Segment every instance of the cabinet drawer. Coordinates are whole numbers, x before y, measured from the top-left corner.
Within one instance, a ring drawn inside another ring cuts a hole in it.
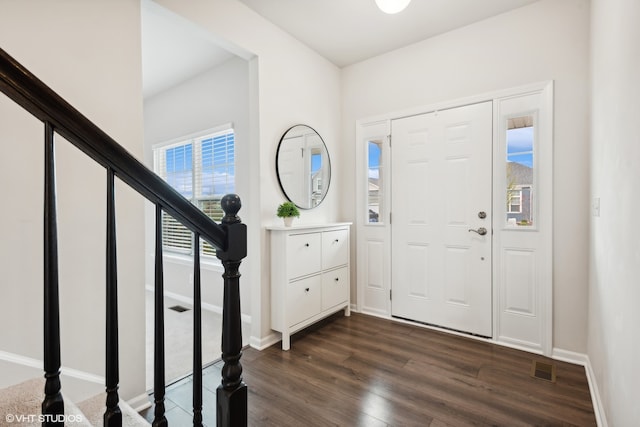
[[[305,320],[321,312],[321,301],[322,279],[320,275],[316,275],[305,279],[289,283],[287,292],[288,326],[290,327]]]
[[[349,247],[348,243],[349,231],[347,230],[336,230],[322,233],[322,269],[328,269],[347,264],[349,255],[348,251]]]
[[[349,269],[345,267],[332,271],[323,273],[322,278],[322,311],[349,300],[348,299],[350,289],[349,282]]]
[[[303,234],[289,235],[287,245],[287,278],[292,279],[320,271],[321,267],[321,233],[307,233]],[[272,257],[281,255],[271,253]]]

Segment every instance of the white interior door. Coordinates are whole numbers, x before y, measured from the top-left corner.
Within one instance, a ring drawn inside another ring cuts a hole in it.
[[[492,164],[492,101],[394,120],[391,125],[392,137],[392,282],[391,315],[488,337],[492,335]]]

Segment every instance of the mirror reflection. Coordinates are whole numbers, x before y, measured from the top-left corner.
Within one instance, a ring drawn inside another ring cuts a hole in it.
[[[330,183],[331,169],[327,148],[320,135],[311,127],[304,125],[296,125],[287,130],[283,135],[278,146],[276,165],[277,176],[282,190],[287,198],[302,209],[311,209],[320,204],[326,195]]]

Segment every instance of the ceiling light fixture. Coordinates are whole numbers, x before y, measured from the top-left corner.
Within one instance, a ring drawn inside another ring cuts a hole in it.
[[[402,11],[407,7],[411,0],[375,0],[376,5],[385,13],[390,14],[394,14]]]

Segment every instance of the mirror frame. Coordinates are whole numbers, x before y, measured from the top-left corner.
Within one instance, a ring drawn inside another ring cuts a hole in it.
[[[328,149],[324,140],[320,134],[312,127],[304,124],[297,124],[288,128],[282,135],[279,141],[277,149],[275,162],[277,179],[281,190],[287,200],[288,200],[295,204],[299,209],[309,210],[319,206],[325,199],[330,187],[331,181],[331,161]],[[279,161],[283,142],[290,131],[298,127],[305,127],[318,136],[326,155],[327,165],[322,167],[328,167],[328,181],[325,188],[322,193],[321,197],[315,206],[307,206],[309,205],[302,206],[299,200],[297,201],[293,200],[283,184],[280,174]]]

